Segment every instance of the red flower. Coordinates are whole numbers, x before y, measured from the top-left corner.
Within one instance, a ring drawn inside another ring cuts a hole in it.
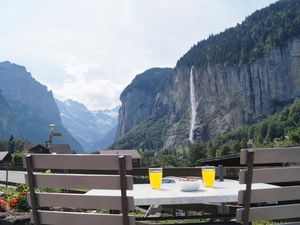
[[[6,202],[2,199],[0,197],[0,211],[3,212],[5,211],[6,206]]]

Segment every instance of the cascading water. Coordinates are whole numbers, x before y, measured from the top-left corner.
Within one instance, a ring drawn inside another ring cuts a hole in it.
[[[196,115],[196,107],[195,90],[194,84],[193,71],[193,67],[194,69],[193,65],[190,70],[190,93],[191,111],[190,129],[189,138],[190,142],[193,143],[194,141],[193,137],[193,133],[195,125]]]
[[[125,120],[127,119],[127,115],[126,102],[124,104],[124,115],[123,113],[124,116],[122,125],[121,136],[123,136],[125,131]]]

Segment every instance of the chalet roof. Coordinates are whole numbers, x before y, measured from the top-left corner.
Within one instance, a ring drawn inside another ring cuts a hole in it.
[[[67,144],[52,144],[51,149],[47,144],[47,146],[44,144],[25,144],[24,147],[25,150],[30,150],[37,147],[41,147],[48,150],[51,150],[51,153],[56,152],[54,153],[63,154],[71,154],[72,152],[70,146]]]
[[[0,161],[4,161],[9,160],[9,159],[11,155],[11,153],[7,151],[1,151],[0,154]]]
[[[48,149],[45,145],[39,144],[25,144],[24,146],[24,150],[26,150],[31,151],[29,150],[33,149],[37,147],[40,147],[48,150]]]
[[[124,155],[122,154],[127,155],[131,155],[132,159],[141,159],[141,157],[140,153],[136,150],[123,150],[117,149],[119,150],[102,150],[101,149],[100,154],[113,154]]]

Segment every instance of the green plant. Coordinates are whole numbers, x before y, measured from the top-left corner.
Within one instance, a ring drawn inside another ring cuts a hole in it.
[[[25,212],[29,211],[30,207],[27,200],[27,192],[19,192],[17,197],[20,199],[16,206],[16,210],[20,212]]]
[[[29,192],[29,188],[27,184],[25,183],[21,183],[23,184],[18,184],[16,188],[16,191],[19,192]]]
[[[15,188],[7,187],[7,188],[4,186],[0,186],[0,192],[3,193],[7,194],[8,195],[12,194],[17,190]]]
[[[8,208],[12,210],[14,210],[20,212],[28,212],[30,208],[27,201],[27,192],[16,192],[10,195],[6,195],[4,196],[4,200],[6,203]]]
[[[27,153],[28,155],[28,151],[24,150],[18,150],[12,154],[12,165],[17,166],[21,166],[23,163],[23,155],[24,157]]]

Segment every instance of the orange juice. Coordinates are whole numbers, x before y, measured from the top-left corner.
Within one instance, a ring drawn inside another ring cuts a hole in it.
[[[202,168],[202,176],[205,187],[213,187],[215,182],[215,168],[213,167],[206,167]]]
[[[149,176],[151,187],[154,189],[160,189],[162,181],[162,168],[149,168]]]

